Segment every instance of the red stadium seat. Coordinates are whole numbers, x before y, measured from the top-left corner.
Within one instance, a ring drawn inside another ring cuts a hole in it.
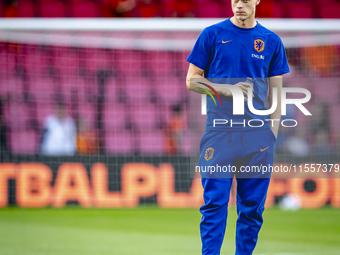
[[[158,114],[157,110],[155,106],[151,104],[145,104],[143,105],[139,105],[133,106],[131,113],[133,122],[135,123],[138,129],[143,131],[148,130],[152,130],[156,128],[156,122],[160,120]]]
[[[34,154],[36,153],[38,149],[37,142],[38,138],[35,132],[33,131],[19,131],[17,132],[15,131],[10,133],[10,142],[11,152],[14,154]]]
[[[72,6],[72,16],[76,18],[90,18],[99,17],[99,6],[93,2],[91,1],[83,0],[85,1],[73,1]]]
[[[281,6],[281,2],[271,1],[266,1],[266,3],[265,4],[261,3],[257,6],[256,12],[256,16],[260,18],[282,18],[284,15],[284,6]]]
[[[0,90],[0,95],[14,95],[12,96],[18,95],[23,92],[23,82],[22,78],[13,76],[12,77],[6,78],[1,79]]]
[[[29,87],[29,91],[37,102],[45,103],[49,102],[53,99],[54,91],[55,93],[54,86],[54,81],[50,78],[46,78],[39,77],[31,79],[30,78]]]
[[[195,1],[199,4],[207,4],[212,2],[215,0],[197,0]]]
[[[165,6],[165,16],[168,17],[196,17],[197,15],[197,4],[195,0],[166,0]],[[200,0],[203,1],[208,2],[211,0]]]
[[[233,12],[231,6],[231,1],[229,0],[219,0],[215,1],[218,2],[220,7],[219,13],[221,18],[226,18],[231,17],[233,16]],[[205,0],[203,0],[203,3],[207,1]],[[266,5],[268,1],[269,0],[266,0]]]
[[[155,77],[163,77],[172,76],[173,60],[172,54],[168,52],[162,51],[151,51],[150,54],[150,62],[151,68],[154,73]]]
[[[174,66],[178,68],[182,72],[183,76],[187,76],[186,75],[188,71],[189,66],[189,62],[186,61],[187,57],[189,56],[190,52],[179,52],[173,56],[173,58]],[[186,38],[183,38],[183,34],[181,34],[180,37],[174,39],[178,40],[179,44],[181,42],[180,40]]]
[[[334,2],[334,3],[325,4],[321,4],[321,18],[340,18],[340,3],[338,3]]]
[[[112,154],[119,155],[129,154],[133,152],[132,139],[131,134],[128,132],[117,132],[119,133],[111,132],[106,132],[105,142],[106,144],[106,151],[108,154]]]
[[[25,70],[29,73],[30,76],[45,76],[47,72],[47,55],[39,50],[37,49],[35,50],[30,50],[25,54],[23,59],[24,63]]]
[[[15,75],[16,61],[15,54],[5,49],[3,49],[0,53],[0,73],[1,77],[6,78],[4,77],[9,77],[13,75]]]
[[[80,103],[79,106],[79,117],[81,117],[85,122],[88,128],[93,129],[96,127],[96,117],[97,115],[96,108],[91,104]]]
[[[18,3],[18,9],[19,17],[24,18],[35,17],[35,7],[33,2],[32,1],[24,0],[19,0]]]
[[[118,69],[122,72],[123,76],[130,77],[140,77],[142,68],[144,63],[142,59],[142,53],[138,51],[126,50],[124,50],[114,55],[114,60],[117,64]]]
[[[62,78],[68,78],[78,76],[79,71],[79,55],[75,52],[72,50],[68,48],[58,48],[54,50],[55,57],[54,58],[54,66],[59,73]]]
[[[284,16],[282,3],[280,2],[273,2],[271,10],[272,15],[271,13],[271,17],[273,18],[283,18]]]
[[[184,82],[179,80],[175,78],[165,78],[163,79],[159,78],[156,80],[156,84],[155,89],[160,100],[160,102],[168,104],[174,104],[178,103],[183,99],[185,95],[183,93],[186,86]]]
[[[60,84],[57,84],[61,90],[62,95],[65,100],[66,103],[71,103],[69,104],[75,103],[77,103],[73,101],[76,100],[81,104],[85,102],[86,100],[86,86],[85,82],[83,78],[78,76],[79,77],[65,77],[62,79],[60,79]]]
[[[61,17],[65,17],[65,7],[63,2],[54,0],[49,2],[42,1],[41,10],[41,17],[48,18],[54,18]]]
[[[143,78],[135,78],[127,77],[125,85],[124,83],[124,87],[128,101],[129,102],[134,104],[138,104],[142,105],[150,101],[150,80]]]
[[[296,1],[292,2],[284,3],[288,12],[288,18],[313,18],[313,2],[294,2]]]
[[[135,10],[138,17],[146,18],[153,17],[159,17],[163,16],[163,12],[162,8],[163,6],[156,1],[151,1],[148,3],[147,3],[143,1],[138,1],[140,2],[137,2],[136,10]]]
[[[199,4],[197,8],[198,8],[198,16],[196,17],[205,18],[218,18],[223,16],[221,10],[222,6],[217,2],[213,2],[215,1],[204,4]]]
[[[26,104],[18,102],[11,102],[6,110],[5,118],[6,122],[11,130],[17,130],[15,131],[22,130],[26,130],[28,127],[30,116],[28,107]]]
[[[108,132],[112,132],[123,131],[125,127],[125,119],[130,115],[128,115],[124,105],[118,104],[114,105],[109,105],[111,106],[106,105],[104,111],[104,127],[107,133]]]
[[[107,81],[106,85],[105,100],[106,105],[115,105],[119,101],[118,87],[119,83],[118,79],[113,78],[109,78]]]
[[[165,150],[165,135],[163,131],[155,131],[151,132],[149,131],[147,132],[142,132],[139,137],[140,151],[142,155],[151,155],[158,154],[156,155],[163,154],[164,154]]]
[[[93,50],[87,50],[86,53],[86,65],[88,70],[91,71],[96,71],[101,69],[108,70],[112,69],[112,55],[107,52],[103,50],[100,50],[97,49]]]

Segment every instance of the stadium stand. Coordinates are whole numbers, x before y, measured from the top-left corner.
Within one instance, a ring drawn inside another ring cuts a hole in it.
[[[162,153],[166,149],[162,145],[167,137],[163,126],[170,121],[172,114],[172,106],[178,104],[184,106],[184,120],[189,116],[186,110],[189,94],[185,86],[184,77],[175,77],[172,67],[185,58],[188,52],[164,52],[160,51],[144,52],[142,58],[139,50],[124,51],[128,57],[130,65],[125,64],[122,58],[114,68],[107,56],[119,56],[118,50],[84,49],[87,59],[85,66],[86,74],[91,77],[90,82],[82,72],[82,54],[74,49],[50,46],[48,52],[53,54],[55,62],[51,61],[46,48],[19,44],[13,52],[13,44],[1,44],[0,60],[1,70],[7,71],[1,77],[0,96],[10,98],[5,105],[4,116],[11,135],[10,146],[13,153],[38,153],[40,137],[44,120],[53,110],[56,98],[62,98],[67,106],[68,114],[75,119],[79,117],[83,118],[90,127],[100,130],[99,135],[104,141],[102,151],[109,153],[132,153],[149,154]],[[316,84],[307,82],[304,86],[300,81],[290,86],[308,87],[316,97],[314,101],[333,102],[338,102],[340,89],[335,79],[339,76],[339,72],[333,72],[339,68],[340,59],[336,59],[332,69],[322,67],[319,74],[328,77],[327,84],[332,93],[328,92]],[[308,64],[301,62],[299,66],[291,66],[299,71],[295,73],[296,77],[305,77],[311,68],[315,68],[313,61]],[[330,137],[335,137],[339,133],[338,126],[338,118],[332,118]],[[95,77],[100,70],[107,70],[108,75],[103,84]],[[331,104],[329,113],[334,117],[338,111],[338,104]],[[101,96],[100,86],[104,86],[105,99],[99,104],[97,98]],[[17,145],[18,140],[25,141],[19,144],[26,144],[21,149]],[[188,153],[187,148],[183,145],[182,151]],[[332,49],[332,54],[340,49]],[[185,133],[189,127],[185,124]],[[21,67],[24,71],[18,73]],[[145,72],[149,76],[142,76]],[[150,61],[145,60],[146,55]],[[183,66],[183,72],[187,69]]]
[[[98,130],[101,153],[118,154],[160,154],[167,153],[164,144],[168,136],[165,125],[170,122],[173,114],[172,109],[175,104],[183,106],[184,135],[189,133],[189,93],[185,86],[184,80],[189,64],[185,61],[189,51],[171,51],[111,49],[31,45],[15,43],[0,43],[0,98],[3,102],[3,116],[10,134],[9,146],[12,153],[23,154],[32,154],[39,153],[39,146],[44,120],[47,116],[53,113],[56,102],[65,101],[68,115],[75,119],[82,118],[89,128]],[[64,17],[108,17],[227,17],[232,15],[229,8],[230,0],[125,0],[123,10],[118,0],[9,0],[0,2],[0,14],[4,17],[47,17],[51,18]],[[312,102],[333,102],[329,106],[331,133],[329,137],[330,143],[334,143],[340,133],[338,120],[340,88],[335,78],[340,78],[340,49],[339,45],[288,48],[287,52],[292,72],[289,76],[303,78],[312,76],[328,78],[328,91],[317,85],[301,81],[291,86],[308,88],[315,97]],[[259,18],[339,18],[340,2],[336,0],[308,0],[293,1],[267,0],[265,5],[259,5],[257,10]],[[189,154],[188,135],[183,138],[181,152]],[[306,122],[305,117],[296,112],[298,121]],[[17,144],[24,144],[22,148]],[[177,39],[184,36],[180,34]]]
[[[226,0],[128,0],[33,0],[6,0],[0,7],[0,12],[3,17],[72,17],[76,18],[113,17],[190,17],[215,18],[231,16],[230,8],[226,6],[230,5],[230,1]],[[260,5],[257,11],[257,18],[340,18],[340,4],[338,0],[321,1],[319,0],[301,0],[297,1],[289,0],[267,0],[265,5]]]
[[[58,18],[65,17],[65,6],[63,2],[61,1],[43,1],[41,4],[41,17],[46,18]]]

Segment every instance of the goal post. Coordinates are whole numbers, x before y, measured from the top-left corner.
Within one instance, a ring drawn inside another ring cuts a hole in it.
[[[76,19],[53,18],[35,19],[24,18],[6,19],[1,18],[0,21],[0,30],[37,30],[60,31],[200,31],[207,26],[215,24],[224,20],[219,18],[186,18],[182,19],[166,18],[146,18],[148,19],[138,18],[110,19],[90,19],[86,18]],[[260,18],[257,19],[262,25],[271,30],[277,32],[339,32],[340,19],[284,19]]]

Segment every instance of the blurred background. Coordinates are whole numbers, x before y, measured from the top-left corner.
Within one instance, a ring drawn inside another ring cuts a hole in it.
[[[203,203],[200,178],[190,178],[189,171],[192,137],[200,137],[206,118],[190,108],[190,95],[184,83],[188,66],[186,60],[201,30],[205,27],[232,16],[230,0],[125,0],[1,0],[0,5],[0,133],[0,207],[0,248],[7,254],[108,254],[199,254],[200,247],[198,226],[200,215],[197,209]],[[307,88],[313,96],[306,107],[314,116],[306,117],[295,107],[288,107],[286,119],[296,119],[299,123],[296,128],[281,128],[276,145],[275,163],[281,165],[328,164],[335,164],[332,173],[320,172],[297,178],[276,178],[271,181],[266,205],[268,224],[263,231],[263,241],[257,249],[259,254],[339,254],[340,179],[334,174],[340,163],[340,1],[334,0],[294,1],[262,0],[255,13],[260,23],[280,35],[285,46],[291,71],[284,79],[284,86]],[[233,254],[233,231],[236,219],[235,185],[231,193],[229,223],[223,254]],[[94,208],[127,208],[135,208],[107,210]]]
[[[26,17],[31,18],[35,17],[52,18],[62,18],[66,17],[79,18],[104,18],[123,17],[125,18],[138,17],[146,18],[151,17],[176,17],[180,18],[184,17],[209,18],[222,18],[232,16],[232,11],[228,8],[230,4],[229,0],[149,0],[44,0],[2,0],[1,7],[2,17]],[[339,18],[340,2],[337,0],[327,0],[323,1],[319,0],[266,0],[264,5],[259,5],[256,12],[258,18]]]
[[[1,154],[47,154],[44,144],[48,138],[47,117],[57,112],[56,105],[60,105],[61,117],[70,117],[69,129],[78,142],[69,145],[68,155],[83,154],[121,154],[142,155],[146,154],[169,155],[189,155],[189,96],[184,83],[188,65],[186,59],[200,31],[198,27],[185,31],[152,31],[147,28],[137,31],[125,27],[121,17],[177,17],[218,18],[231,16],[229,0],[221,1],[157,1],[147,0],[105,1],[77,0],[70,1],[52,0],[29,0],[13,1],[7,0],[0,5],[0,12],[4,18],[63,18],[67,17],[82,18],[116,18],[116,24],[123,24],[120,30],[107,32],[98,27],[94,30],[69,32],[70,24],[80,25],[82,21],[72,22],[57,31],[40,26],[40,31],[17,27],[15,31],[5,30],[1,33],[0,43],[1,87],[0,91],[1,129]],[[283,31],[275,31],[283,38],[292,71],[289,77],[293,82],[286,82],[293,86],[305,86],[313,94],[311,108],[317,108],[309,125],[298,125],[303,129],[281,130],[277,146],[277,153],[296,154],[303,156],[311,154],[337,154],[340,147],[340,130],[336,116],[340,105],[339,97],[340,55],[340,37],[325,24],[318,30],[315,23],[310,23],[307,30],[295,32],[288,27]],[[339,18],[340,1],[267,1],[257,7],[257,18],[313,18],[315,22],[324,18]],[[327,90],[314,78],[327,79]],[[291,118],[298,114],[294,108],[289,113]],[[295,19],[297,26],[304,19]],[[42,24],[42,20],[36,20],[36,24]]]

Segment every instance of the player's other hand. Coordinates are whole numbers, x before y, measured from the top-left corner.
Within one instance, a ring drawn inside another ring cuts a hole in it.
[[[248,96],[248,88],[252,89],[251,90],[251,96],[254,97],[253,90],[253,88],[249,83],[245,82],[240,82],[236,84],[233,86],[238,86],[241,90],[245,97],[244,99],[247,100]]]

